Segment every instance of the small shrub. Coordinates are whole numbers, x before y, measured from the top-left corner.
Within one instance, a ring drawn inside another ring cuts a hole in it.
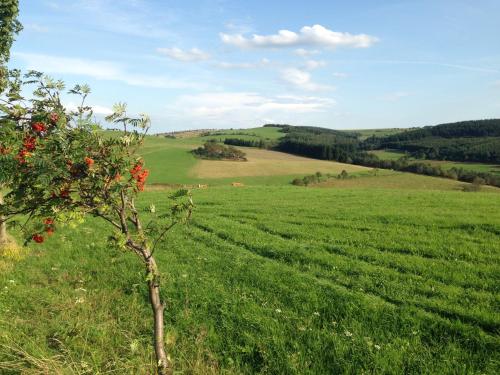
[[[345,179],[349,178],[348,172],[346,170],[342,170],[342,171],[338,176],[339,179]]]

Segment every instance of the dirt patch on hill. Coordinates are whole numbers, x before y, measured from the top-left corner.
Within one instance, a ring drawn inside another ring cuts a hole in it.
[[[200,160],[192,169],[190,173],[193,177],[202,178],[222,178],[252,176],[263,176],[305,174],[319,172],[337,174],[344,170],[348,172],[356,172],[372,169],[365,167],[328,161],[318,160],[292,155],[280,152],[250,148],[241,148],[246,154],[247,162],[206,160]]]

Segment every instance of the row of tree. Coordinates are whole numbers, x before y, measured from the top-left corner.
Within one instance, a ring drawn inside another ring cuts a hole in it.
[[[431,176],[442,177],[471,183],[475,182],[500,187],[500,176],[490,173],[480,172],[454,167],[448,169],[444,169],[440,166],[424,162],[410,162],[408,157],[403,157],[397,160],[381,160],[375,155],[367,153],[359,153],[353,157],[353,164],[366,166],[374,168],[389,169],[400,171],[409,172]]]
[[[237,146],[248,147],[252,147],[264,149],[270,148],[274,146],[274,143],[270,141],[267,141],[261,138],[257,139],[251,139],[231,138],[227,138],[224,140],[224,144],[228,145]]]

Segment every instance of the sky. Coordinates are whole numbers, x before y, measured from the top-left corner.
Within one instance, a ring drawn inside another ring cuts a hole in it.
[[[68,87],[81,83],[90,84],[92,91],[89,101],[98,117],[108,114],[115,102],[127,102],[130,114],[147,113],[151,116],[154,132],[192,129],[245,128],[271,123],[318,126],[339,129],[355,129],[420,126],[464,120],[500,117],[500,0],[379,0],[375,1],[215,0],[182,1],[150,0],[20,0],[20,20],[25,27],[12,47],[11,68],[34,69],[65,81]],[[64,102],[69,107],[74,106],[74,98],[65,95]]]

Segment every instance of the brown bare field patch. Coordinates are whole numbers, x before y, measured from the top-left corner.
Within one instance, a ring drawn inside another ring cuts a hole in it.
[[[247,162],[235,161],[201,160],[190,170],[191,176],[199,178],[220,178],[254,176],[293,175],[310,174],[319,171],[323,173],[332,173],[337,174],[344,170],[351,173],[354,172],[370,170],[371,168],[329,161],[317,160],[288,154],[280,152],[250,148],[240,147],[246,154]]]

